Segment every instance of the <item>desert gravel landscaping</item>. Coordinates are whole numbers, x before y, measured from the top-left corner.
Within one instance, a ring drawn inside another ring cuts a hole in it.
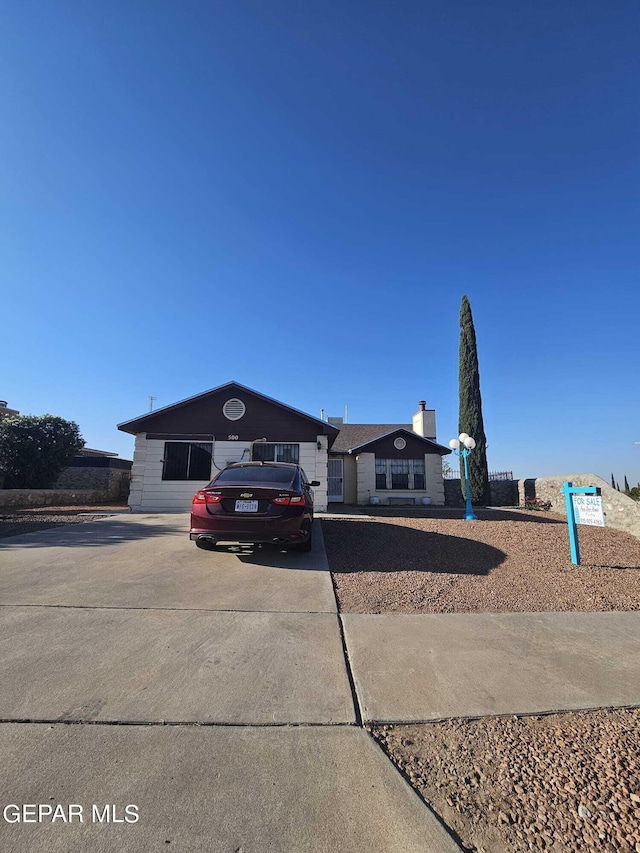
[[[128,511],[128,506],[122,504],[99,505],[91,505],[81,506],[47,507],[27,508],[23,509],[7,508],[0,510],[0,539],[62,526],[69,524],[77,524],[110,514]]]
[[[482,853],[508,853],[512,851],[550,850],[554,853],[581,853],[585,851],[609,851],[637,853],[640,849],[640,713],[638,709],[585,712],[537,717],[455,720],[432,724],[373,727],[369,730],[423,798],[455,833],[467,850]]]
[[[617,709],[519,717],[489,717],[407,725],[374,725],[366,727],[405,777],[450,830],[464,850],[482,853],[540,850],[564,853],[588,851],[640,852],[640,709]],[[560,515],[516,510],[478,510],[478,522],[464,521],[460,511],[374,509],[369,515],[327,518],[322,522],[327,554],[342,613],[447,613],[640,610],[640,540],[612,528],[579,527],[582,566],[571,565],[566,520]]]
[[[553,513],[518,510],[478,510],[479,521],[462,520],[460,510],[374,509],[369,516],[346,518],[335,517],[322,520],[325,543],[341,611],[355,613],[418,613],[640,610],[640,540],[614,528],[579,527],[582,566],[571,565],[566,519]]]

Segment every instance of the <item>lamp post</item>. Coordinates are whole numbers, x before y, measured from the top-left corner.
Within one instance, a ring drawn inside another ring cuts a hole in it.
[[[475,440],[466,433],[461,433],[458,439],[453,439],[449,441],[449,445],[457,456],[462,457],[464,464],[466,507],[466,511],[464,516],[465,520],[477,520],[477,516],[473,512],[471,500],[469,479],[468,466],[468,457],[472,451],[476,446]]]

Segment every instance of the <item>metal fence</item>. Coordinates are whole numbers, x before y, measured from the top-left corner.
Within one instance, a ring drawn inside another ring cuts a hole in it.
[[[488,475],[489,481],[508,480],[513,480],[513,471],[490,471]],[[443,472],[444,479],[460,479],[460,473],[458,469],[454,468]]]

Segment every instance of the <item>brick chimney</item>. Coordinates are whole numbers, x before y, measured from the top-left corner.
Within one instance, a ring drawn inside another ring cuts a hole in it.
[[[435,410],[426,410],[426,401],[422,400],[418,404],[418,410],[413,416],[412,423],[414,432],[424,438],[436,441],[436,433]]]

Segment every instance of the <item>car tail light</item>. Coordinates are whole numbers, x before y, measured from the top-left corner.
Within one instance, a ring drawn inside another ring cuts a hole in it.
[[[193,503],[220,503],[222,499],[222,496],[218,494],[214,494],[201,490],[195,494],[193,499]]]
[[[304,503],[304,496],[299,496],[296,495],[292,496],[280,496],[276,498],[272,498],[272,503],[279,505],[300,505]]]

